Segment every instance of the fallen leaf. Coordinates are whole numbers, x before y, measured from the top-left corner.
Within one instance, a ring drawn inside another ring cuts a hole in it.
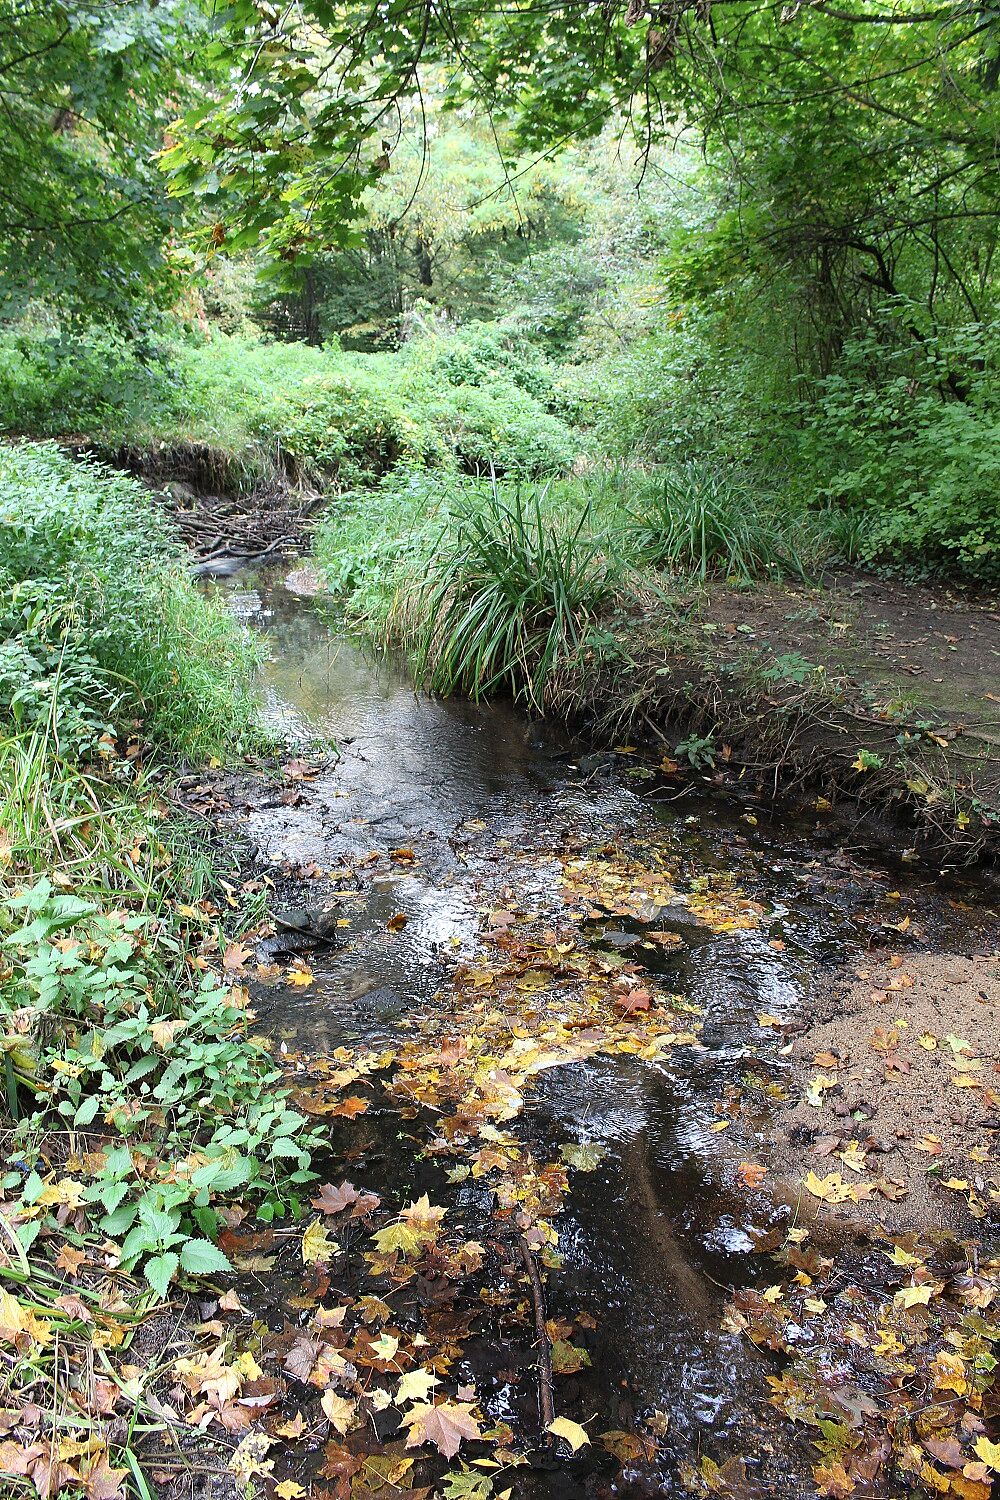
[[[326,1228],[321,1221],[317,1220],[308,1226],[303,1236],[301,1248],[302,1259],[305,1264],[309,1264],[328,1261],[339,1249],[339,1245],[328,1236]]]
[[[425,1403],[438,1383],[438,1378],[433,1371],[422,1368],[418,1368],[404,1374],[401,1378],[396,1392],[395,1405],[400,1406],[407,1402],[420,1402]]]
[[[326,1390],[323,1395],[321,1402],[322,1411],[336,1431],[342,1435],[346,1434],[353,1424],[357,1409],[357,1402],[338,1396],[333,1390]]]
[[[994,1442],[984,1436],[980,1436],[974,1445],[974,1450],[977,1455],[987,1466],[995,1471],[1000,1472],[1000,1443]]]
[[[446,1401],[436,1406],[425,1404],[416,1405],[402,1418],[402,1424],[410,1429],[405,1443],[408,1448],[431,1442],[448,1460],[455,1456],[463,1440],[478,1440],[482,1434],[473,1413],[473,1407],[468,1404]]]
[[[311,1207],[325,1214],[335,1215],[350,1209],[353,1217],[361,1216],[369,1213],[379,1206],[381,1200],[377,1194],[360,1192],[348,1181],[337,1186],[326,1184],[322,1185],[316,1197],[311,1200]]]
[[[737,1177],[742,1184],[749,1188],[755,1188],[759,1186],[767,1172],[767,1167],[757,1163],[743,1161],[737,1168]]]
[[[590,1444],[590,1439],[583,1426],[565,1417],[557,1417],[547,1426],[546,1430],[556,1436],[565,1440],[575,1454],[582,1446]]]
[[[928,1305],[933,1294],[933,1288],[927,1284],[917,1286],[910,1286],[899,1289],[895,1294],[893,1300],[895,1306],[908,1309],[918,1305]]]

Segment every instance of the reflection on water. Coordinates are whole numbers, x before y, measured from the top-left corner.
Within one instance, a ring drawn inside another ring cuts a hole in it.
[[[273,1031],[315,1050],[397,1039],[436,1000],[456,955],[474,954],[484,912],[506,903],[558,922],[562,909],[553,851],[652,842],[679,880],[726,871],[769,913],[758,931],[716,934],[693,926],[679,950],[627,950],[705,1012],[704,1044],[657,1065],[623,1057],[594,1059],[542,1074],[519,1128],[543,1151],[571,1141],[600,1144],[607,1151],[596,1172],[576,1174],[559,1238],[565,1269],[552,1281],[556,1312],[592,1312],[598,1358],[572,1381],[607,1427],[621,1427],[657,1408],[668,1414],[674,1454],[697,1457],[705,1438],[732,1430],[733,1445],[748,1453],[757,1494],[797,1496],[808,1482],[808,1455],[791,1453],[767,1406],[764,1358],[719,1329],[726,1287],[753,1274],[745,1209],[719,1156],[714,1105],[767,1048],[767,1077],[780,1078],[782,1065],[758,1016],[794,1017],[817,974],[857,952],[869,929],[870,913],[902,877],[842,868],[800,832],[757,811],[754,822],[705,801],[656,802],[628,756],[586,756],[507,706],[480,707],[418,695],[398,662],[375,659],[271,574],[224,584],[233,609],[264,636],[270,652],[263,677],[268,724],[293,741],[333,740],[340,758],[312,781],[298,806],[276,796],[246,810],[246,829],[263,857],[279,868],[315,864],[324,869],[405,845],[415,858],[342,900],[347,925],[340,946],[309,956],[317,982],[305,991],[278,987],[262,997],[258,1012]],[[893,917],[921,905],[920,885],[913,879],[893,905]],[[385,1170],[400,1154],[393,1117],[385,1117]],[[637,1477],[635,1493],[680,1493],[662,1473],[648,1490]],[[628,1493],[624,1487],[572,1487],[545,1493]],[[628,932],[609,933],[598,926],[594,940],[628,942]]]

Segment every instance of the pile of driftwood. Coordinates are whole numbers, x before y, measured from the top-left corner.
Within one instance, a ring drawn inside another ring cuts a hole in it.
[[[173,479],[155,490],[174,520],[183,539],[198,560],[197,573],[221,575],[234,570],[249,561],[296,553],[303,545],[313,514],[322,500],[322,495],[277,483],[239,497],[197,493],[191,484]]]
[[[248,562],[300,551],[324,496],[277,458],[246,468],[238,456],[210,444],[186,440],[111,448],[69,439],[64,445],[77,458],[97,458],[142,480],[170,513],[181,536],[197,560],[197,573],[226,575]]]

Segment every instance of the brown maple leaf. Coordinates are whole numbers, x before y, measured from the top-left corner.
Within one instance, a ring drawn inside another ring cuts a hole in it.
[[[652,998],[647,988],[636,988],[617,995],[614,1001],[615,1008],[625,1016],[650,1010]]]
[[[431,1442],[448,1460],[455,1456],[463,1440],[477,1440],[482,1436],[471,1405],[446,1401],[437,1406],[422,1404],[414,1406],[403,1419],[403,1424],[410,1429],[405,1443],[408,1448]]]
[[[352,1217],[364,1216],[377,1208],[381,1200],[377,1194],[360,1192],[349,1182],[344,1182],[338,1186],[323,1184],[311,1202],[313,1208],[325,1214],[336,1215],[350,1208]]]
[[[334,1108],[323,1111],[335,1116],[342,1116],[352,1118],[359,1114],[366,1112],[369,1107],[369,1100],[356,1096],[350,1096]]]
[[[295,1341],[286,1357],[283,1367],[287,1373],[304,1382],[308,1381],[320,1351],[319,1341],[300,1335]]]
[[[322,1477],[349,1481],[362,1467],[365,1457],[354,1455],[336,1441],[329,1441],[324,1448],[324,1460],[319,1472]]]
[[[760,1185],[767,1172],[767,1168],[761,1164],[745,1161],[740,1163],[737,1169],[737,1177],[742,1184],[749,1188],[754,1188]]]
[[[56,1298],[54,1305],[64,1311],[72,1318],[77,1319],[85,1324],[93,1324],[94,1318],[91,1308],[86,1304],[82,1300],[77,1294],[67,1293]]]
[[[226,945],[223,956],[223,969],[231,973],[242,973],[246,964],[253,955],[253,950],[237,941],[233,941]]]
[[[75,1277],[79,1270],[80,1266],[86,1262],[87,1256],[85,1252],[74,1248],[68,1244],[63,1243],[54,1263],[57,1268],[65,1271],[70,1277]]]

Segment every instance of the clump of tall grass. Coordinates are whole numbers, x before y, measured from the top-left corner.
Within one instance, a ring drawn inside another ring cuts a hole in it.
[[[583,649],[590,623],[614,595],[621,576],[621,565],[608,557],[600,538],[590,531],[590,506],[584,506],[574,521],[560,524],[545,513],[546,488],[524,484],[502,491],[495,483],[486,494],[454,516],[451,528],[442,534],[427,577],[404,607],[416,617],[416,665],[418,677],[439,694],[463,691],[476,698],[507,690],[541,708],[550,676]]]
[[[743,477],[703,461],[690,461],[664,471],[648,484],[632,516],[629,539],[639,560],[705,581],[711,575],[744,582],[769,573],[788,573],[803,578],[833,552],[827,531],[816,516],[798,512],[780,516],[775,505],[760,497]]]

